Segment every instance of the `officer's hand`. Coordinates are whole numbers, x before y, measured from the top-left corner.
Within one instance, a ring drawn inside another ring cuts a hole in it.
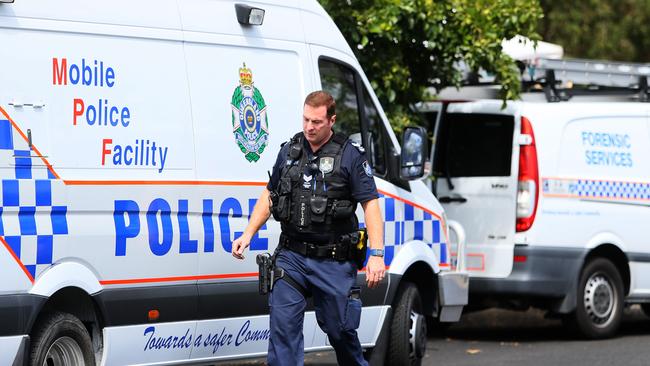
[[[244,234],[242,234],[239,238],[235,239],[232,244],[232,254],[235,258],[240,259],[244,259],[243,251],[250,246],[250,237]]]
[[[370,256],[366,266],[366,279],[368,288],[373,288],[377,286],[379,282],[383,280],[385,272],[385,267],[384,258],[375,256]]]

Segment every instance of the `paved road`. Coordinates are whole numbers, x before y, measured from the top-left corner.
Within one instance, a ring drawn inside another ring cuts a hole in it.
[[[463,316],[461,323],[451,326],[442,334],[430,337],[427,346],[427,352],[423,365],[470,366],[548,366],[553,365],[588,366],[609,366],[614,365],[637,366],[650,366],[650,319],[641,313],[639,308],[626,309],[624,323],[617,338],[598,341],[585,341],[565,331],[559,320],[544,319],[542,311],[517,312],[502,310],[488,310]],[[307,355],[305,364],[312,366],[333,366],[337,365],[332,351]],[[264,365],[263,359],[234,363],[220,363],[217,365]]]
[[[525,313],[496,310],[492,310],[465,316],[461,324],[452,326],[442,338],[430,338],[428,344],[427,365],[441,364],[459,366],[477,365],[486,366],[499,366],[503,365],[532,366],[566,365],[575,366],[593,366],[608,365],[645,366],[650,365],[650,318],[644,316],[638,308],[626,310],[625,321],[617,337],[609,340],[585,341],[566,331],[559,320],[544,319],[541,311],[530,311]]]

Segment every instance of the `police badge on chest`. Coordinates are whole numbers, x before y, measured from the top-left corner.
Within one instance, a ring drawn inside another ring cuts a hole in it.
[[[334,158],[332,157],[321,157],[319,160],[319,169],[322,174],[326,174],[332,172],[334,163]]]

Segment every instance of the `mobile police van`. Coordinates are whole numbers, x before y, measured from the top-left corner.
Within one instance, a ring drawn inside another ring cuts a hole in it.
[[[406,159],[353,53],[330,18],[315,1],[264,0],[242,4],[226,1],[194,0],[190,1],[158,0],[94,2],[85,1],[1,0],[0,5],[0,194],[0,365],[37,364],[142,364],[202,362],[265,355],[269,335],[266,297],[258,295],[256,253],[273,252],[281,231],[277,222],[270,220],[252,240],[251,253],[243,263],[230,256],[232,241],[242,233],[282,142],[301,129],[303,96],[316,88],[332,92],[338,103],[337,129],[363,142],[374,168],[385,223],[386,263],[389,275],[377,290],[363,290],[363,310],[359,338],[374,360],[380,360],[389,347],[388,361],[401,365],[423,358],[427,316],[439,317],[441,321],[457,321],[467,298],[467,274],[452,268],[448,223],[438,202],[420,179],[423,164]],[[303,324],[306,351],[328,349],[328,341],[310,308]],[[417,146],[409,154],[421,157],[425,150]],[[423,138],[420,129],[411,134]]]
[[[647,79],[650,69],[647,65],[618,64],[584,60],[542,60],[530,65],[524,76],[524,87],[529,87],[520,101],[508,101],[505,107],[492,87],[469,87],[441,93],[442,102],[421,106],[436,125],[433,154],[434,189],[449,218],[460,222],[466,230],[466,263],[470,278],[470,307],[498,305],[524,309],[531,305],[550,310],[550,315],[557,315],[588,337],[596,338],[614,335],[626,304],[641,303],[650,316],[650,245],[645,231],[650,220],[650,124],[648,99]]]

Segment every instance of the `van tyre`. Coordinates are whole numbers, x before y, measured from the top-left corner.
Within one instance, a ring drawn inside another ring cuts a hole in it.
[[[387,359],[387,365],[407,365],[420,366],[426,350],[427,334],[426,318],[422,313],[422,302],[417,288],[413,283],[407,282],[403,282],[398,293],[390,330],[390,338]]]
[[[71,314],[60,312],[55,312],[44,315],[37,325],[32,336],[30,355],[30,365],[37,366],[45,365],[52,366],[74,366],[95,365],[95,361],[92,346],[92,342],[88,331],[82,322],[77,318]]]
[[[622,318],[624,305],[623,300],[623,284],[620,274],[612,262],[603,258],[597,258],[587,263],[581,274],[577,295],[577,306],[573,319],[575,326],[581,334],[588,338],[594,339],[612,337],[619,328]]]

